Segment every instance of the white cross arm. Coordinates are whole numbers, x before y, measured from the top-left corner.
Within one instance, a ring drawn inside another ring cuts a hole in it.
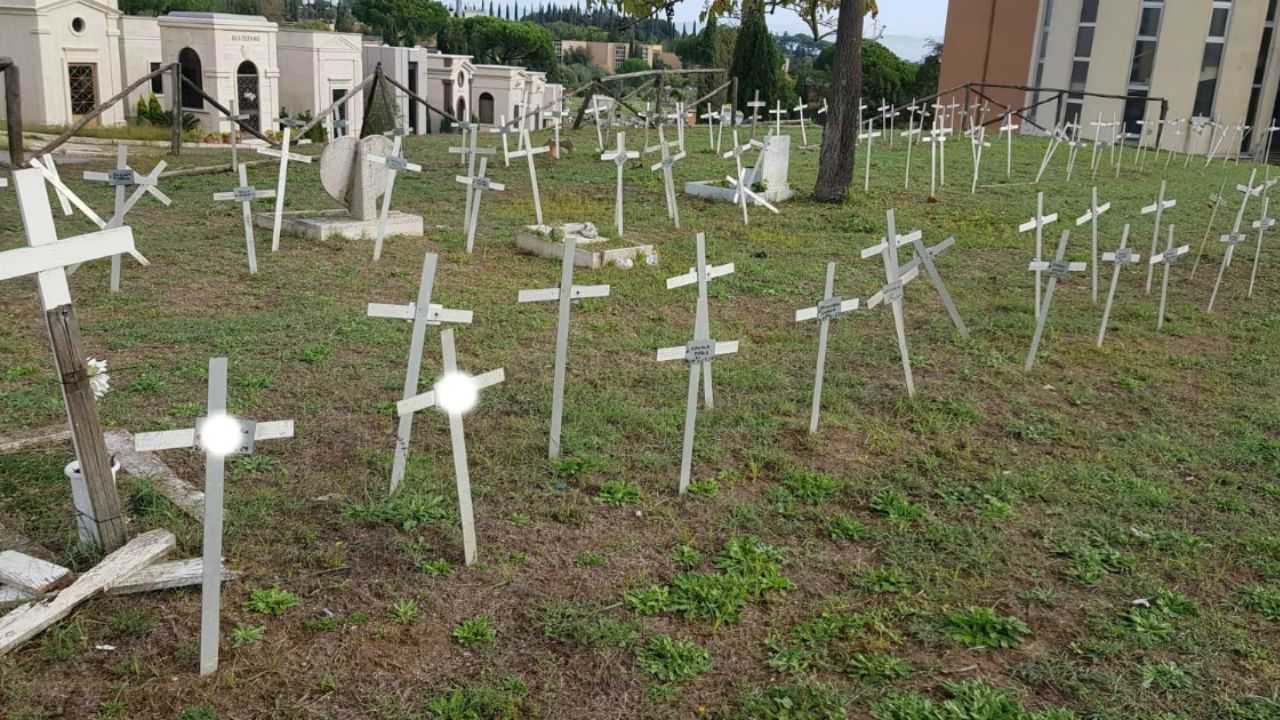
[[[1155,254],[1148,259],[1148,264],[1153,266],[1165,262],[1172,260],[1176,260],[1189,252],[1191,246],[1187,245],[1183,245],[1165,252]]]
[[[1037,218],[1033,218],[1019,226],[1019,233],[1027,232],[1033,230],[1037,227]],[[1058,214],[1056,213],[1055,213],[1039,218],[1043,226],[1058,221]]]
[[[667,279],[666,283],[667,289],[673,289],[687,285],[693,284],[697,282],[697,273],[696,268],[691,268],[688,273]],[[718,266],[712,265],[708,265],[706,270],[707,280],[711,280],[723,276],[731,274],[735,271],[735,267],[734,263],[728,263]]]
[[[543,146],[535,148],[529,148],[509,153],[510,158],[519,158],[549,152],[549,146]]]
[[[819,306],[814,306],[801,309],[795,312],[795,320],[799,322],[817,319],[819,315]],[[845,300],[840,303],[838,313],[842,314],[859,309],[860,305],[860,301],[857,297],[852,299]]]
[[[559,300],[560,294],[560,288],[552,288],[521,290],[518,293],[518,302],[521,303]],[[593,285],[589,286],[573,285],[570,292],[570,299],[576,300],[585,298],[604,297],[610,295],[610,285]]]
[[[247,202],[247,200],[238,196],[237,191],[227,191],[225,192],[217,192],[213,194],[213,199],[217,201],[236,200],[242,202]],[[262,190],[253,188],[253,199],[270,199],[275,197],[275,190]]]
[[[492,181],[487,178],[474,178],[466,176],[455,176],[455,181],[461,184],[466,185],[470,184],[474,187],[488,190],[505,191],[505,184]]]
[[[1262,218],[1252,223],[1252,227],[1255,229],[1268,229],[1276,225],[1276,219],[1272,218]]]
[[[1117,253],[1113,252],[1104,252],[1100,258],[1105,262],[1117,262]],[[1141,262],[1142,256],[1138,253],[1129,253],[1127,262],[1136,264]]]
[[[734,200],[738,200],[738,193],[742,193],[753,200],[758,204],[770,210],[775,214],[781,214],[778,209],[764,198],[752,190],[730,176],[725,176],[726,181],[736,188]]]
[[[435,405],[434,391],[430,391],[399,401],[396,404],[398,416],[403,416],[431,407]],[[476,386],[477,390],[483,389],[505,381],[504,368],[499,368],[473,377],[472,379]]]
[[[1111,203],[1109,202],[1096,208],[1096,212],[1092,207],[1090,211],[1079,217],[1076,221],[1077,226],[1085,224],[1107,212],[1111,207]]]
[[[30,167],[40,170],[46,182],[54,188],[60,199],[64,198],[69,201],[96,225],[100,228],[105,228],[106,224],[97,214],[63,183],[56,173],[56,169],[52,169],[34,158],[29,161]],[[50,165],[54,164],[50,159]]]
[[[286,154],[279,149],[268,147],[257,147],[256,152],[260,154],[272,157],[281,157],[282,155],[288,160],[301,162],[309,164],[313,161],[313,156],[304,154],[290,152]]]
[[[0,281],[56,269],[76,264],[124,253],[130,254],[143,265],[149,265],[149,261],[135,249],[131,227],[118,227],[111,229],[87,234],[45,245],[22,247],[3,253],[4,262],[0,266]]]
[[[195,448],[196,432],[194,428],[142,433],[134,434],[134,449],[138,452],[148,452],[184,448]],[[255,441],[291,438],[294,434],[294,422],[290,420],[256,423]]]
[[[662,362],[676,360],[682,360],[687,358],[688,346],[682,344],[681,346],[662,348],[657,351],[657,361]],[[715,343],[714,354],[717,356],[737,353],[739,349],[739,341],[718,341]]]
[[[896,244],[898,249],[922,239],[923,235],[921,230],[915,230],[905,235],[898,235]],[[883,253],[887,247],[887,241],[883,241],[873,246],[863,249],[860,253],[861,259],[866,259]],[[939,253],[954,244],[954,238],[949,238],[949,244],[945,241],[939,244]]]
[[[367,309],[367,316],[372,317],[396,319],[411,321],[415,319],[416,311],[416,303],[401,305],[370,303]],[[471,323],[473,319],[473,311],[465,310],[449,309],[437,304],[429,304],[426,321],[428,324],[453,323]]]
[[[390,167],[395,170],[406,170],[414,172],[421,172],[423,167],[419,164],[411,162],[398,157],[389,158],[385,156],[370,153],[368,156],[369,160]],[[398,165],[400,167],[392,167]]]
[[[919,262],[914,260],[908,266],[909,269],[900,274],[898,282],[904,286],[911,281],[917,278],[919,273]],[[869,297],[864,307],[871,309],[876,307],[885,301],[886,297],[883,289]]]
[[[1150,214],[1158,211],[1159,210],[1169,209],[1176,206],[1177,202],[1176,200],[1168,200],[1161,203],[1158,202],[1143,208],[1142,207],[1141,214]]]
[[[469,146],[463,146],[461,147],[452,147],[448,148],[447,152],[455,154],[460,154],[464,155],[474,153],[482,155],[488,155],[496,153],[496,148],[480,146],[473,148]]]
[[[1033,271],[1046,271],[1050,270],[1053,263],[1050,261],[1033,261],[1029,263],[1028,270]],[[1084,272],[1087,268],[1087,262],[1070,262],[1066,263],[1068,272]]]

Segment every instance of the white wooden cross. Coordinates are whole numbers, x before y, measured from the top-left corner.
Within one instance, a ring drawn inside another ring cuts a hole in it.
[[[963,338],[969,338],[969,330],[963,321],[953,300],[949,293],[933,259],[956,244],[954,235],[931,247],[925,245],[921,232],[912,232],[905,236],[913,244],[914,258],[900,269],[900,275],[905,276],[909,273],[914,278],[920,266],[924,267],[927,275],[937,292],[954,325]]]
[[[1059,146],[1067,138],[1067,128],[1065,127],[1056,127],[1053,132],[1049,143],[1046,149],[1034,184],[1039,184]]]
[[[1052,299],[1058,280],[1069,276],[1070,272],[1083,272],[1087,270],[1087,262],[1070,262],[1064,259],[1065,253],[1071,230],[1064,230],[1055,256],[1051,261],[1034,261],[1029,264],[1029,270],[1035,271],[1038,277],[1042,272],[1048,272],[1049,280],[1045,289],[1042,312],[1038,316],[1037,323],[1029,353],[1026,360],[1024,370],[1029,372],[1033,366],[1051,305]]]
[[[811,147],[808,142],[807,135],[806,120],[804,114],[806,107],[806,103],[802,97],[798,97],[797,104],[792,110],[798,112],[802,141],[801,150],[809,150]]]
[[[162,159],[148,175],[140,175],[128,165],[128,145],[118,145],[117,150],[117,167],[109,172],[84,172],[84,180],[105,182],[115,188],[115,201],[113,215],[104,227],[108,228],[123,225],[128,213],[141,198],[142,194],[149,194],[167,207],[172,202],[158,187],[159,176],[167,165]],[[122,258],[118,254],[111,257],[110,292],[118,292],[120,288]],[[137,188],[126,197],[127,187],[134,184]]]
[[[1095,304],[1098,300],[1098,219],[1111,208],[1111,202],[1099,205],[1098,200],[1098,190],[1096,184],[1092,189],[1090,209],[1076,220],[1077,227],[1086,223],[1091,223],[1091,262],[1093,266],[1092,275],[1092,297]]]
[[[696,237],[697,261],[690,273],[667,279],[667,289],[697,283],[698,292],[693,339],[687,345],[658,349],[657,357],[658,362],[682,359],[689,363],[690,371],[687,399],[679,492],[685,494],[690,483],[694,432],[697,410],[697,400],[700,377],[705,375],[704,404],[707,409],[713,408],[713,397],[711,385],[711,363],[716,356],[737,353],[738,341],[716,342],[710,336],[707,282],[714,278],[734,272],[734,265],[709,266],[706,261],[704,233],[698,233]]]
[[[699,292],[695,312],[695,339],[710,337],[708,296],[705,283],[700,283],[699,278],[700,267],[705,266],[705,278],[708,282],[717,278],[731,274],[736,270],[734,264],[710,265],[705,264],[705,237],[703,233],[698,233],[701,262],[693,267],[685,274],[667,278],[666,285],[668,290],[698,283]],[[714,407],[714,398],[711,369],[709,365],[704,368],[705,380],[703,384],[704,405],[708,408]]]
[[[462,526],[465,564],[469,566],[474,565],[477,559],[475,525],[462,415],[473,408],[479,398],[479,391],[505,381],[504,369],[500,368],[473,377],[458,371],[453,328],[448,328],[441,331],[443,374],[430,391],[397,402],[397,413],[402,417],[430,407],[437,407],[448,415],[461,522]]]
[[[918,229],[906,235],[897,235],[895,212],[892,208],[887,213],[887,237],[877,245],[861,250],[861,258],[865,259],[878,255],[882,257],[887,284],[877,293],[869,299],[866,305],[869,310],[886,301],[891,304],[900,354],[909,397],[914,397],[914,381],[907,343],[903,307],[904,285],[918,275],[918,267],[905,273],[900,270],[898,259],[898,248],[916,241],[916,235],[923,235]]]
[[[382,198],[382,203],[375,241],[373,257],[374,262],[380,260],[386,228],[389,216],[389,208],[397,174],[402,171],[413,172],[417,173],[422,171],[422,165],[405,160],[401,152],[403,136],[408,132],[403,128],[397,128],[392,131],[393,137],[393,144],[390,156],[384,156],[372,153],[368,154],[368,161],[386,166],[387,172],[386,186]]]
[[[646,100],[645,108],[640,114],[644,121],[644,135],[641,146],[641,154],[644,155],[652,152],[656,152],[658,148],[649,146],[650,131],[654,114],[652,107],[652,103]]]
[[[654,172],[662,170],[668,215],[676,228],[680,227],[679,215],[676,190],[674,185],[673,170],[674,163],[685,158],[685,153],[682,149],[674,155],[671,154],[671,147],[666,141],[663,127],[659,125],[659,143],[662,155],[660,162],[651,166],[650,170]]]
[[[867,141],[865,168],[864,177],[864,192],[869,192],[869,187],[872,156],[872,151],[874,139],[881,136],[881,133],[874,131],[874,117],[868,123],[868,127],[866,132],[859,134],[858,139]]]
[[[467,167],[467,177],[473,177],[477,176],[476,169],[477,159],[483,156],[496,153],[496,149],[492,147],[478,147],[479,127],[467,122],[463,130],[463,146],[449,147],[447,152],[460,154],[460,159],[464,160]],[[472,204],[475,193],[471,183],[467,183],[464,208],[464,232],[470,227]],[[470,140],[467,139],[467,127],[470,127]]]
[[[243,114],[237,114],[237,101],[233,98],[229,103],[230,109],[230,113],[222,117],[222,119],[228,121],[230,125],[230,134],[232,158],[232,167],[238,167],[238,138],[240,131],[240,121],[248,120],[253,117],[253,113]]]
[[[930,144],[931,184],[930,197],[936,197],[939,173],[939,156],[945,160],[945,144],[947,140],[947,131],[941,127],[939,120],[936,116],[928,136],[923,141]],[[945,174],[945,161],[943,167],[943,174]]]
[[[1277,131],[1280,131],[1280,127],[1275,124],[1273,118],[1273,123],[1265,130],[1264,153],[1265,151],[1264,162],[1269,162],[1272,154],[1272,145],[1274,136]]]
[[[200,655],[200,675],[206,676],[215,672],[218,665],[221,584],[223,573],[222,558],[225,460],[227,455],[252,453],[256,441],[289,438],[293,437],[294,425],[292,420],[259,423],[234,417],[227,412],[227,358],[211,358],[209,362],[207,408],[205,415],[197,419],[194,428],[134,434],[134,450],[140,453],[191,447],[205,455],[204,521],[203,526]]]
[[[1180,145],[1179,139],[1183,137],[1184,131],[1183,129],[1187,122],[1186,118],[1170,121],[1169,124],[1173,129],[1173,138],[1170,149],[1167,154],[1165,168],[1167,173],[1174,155],[1174,148]],[[1185,151],[1185,144],[1183,146]]]
[[[893,148],[893,134],[894,118],[898,117],[901,113],[892,106],[886,103],[880,108],[881,116],[881,126],[883,131],[888,135],[890,148]]]
[[[543,226],[543,216],[535,160],[536,155],[548,152],[549,148],[545,146],[534,148],[527,128],[520,130],[521,141],[524,149],[509,154],[513,158],[525,158],[527,163],[535,209],[536,222],[538,226]]]
[[[128,226],[121,226],[65,239],[58,238],[41,168],[14,171],[12,175],[17,202],[29,246],[0,252],[0,281],[35,274],[42,307],[47,317],[56,309],[66,307],[72,324],[76,326],[66,271],[68,266],[123,253],[128,253],[144,266],[150,263],[135,249],[132,231]],[[83,382],[79,388],[65,380],[58,384],[67,407],[74,448],[87,475],[94,464],[86,460],[86,454],[98,455],[104,467],[103,478],[86,477],[90,481],[112,482],[105,474],[110,465],[96,417],[96,405]],[[119,506],[112,486],[104,507],[98,504],[103,500],[97,493],[88,492],[88,508],[77,503],[76,512],[92,520],[93,528],[118,526],[121,544],[123,540],[123,521],[119,515]],[[83,377],[86,372],[83,357],[67,357],[53,342],[55,366],[61,378]],[[88,426],[97,428],[97,437],[90,437],[71,409],[74,405],[85,407],[93,416]]]
[[[1133,251],[1127,245],[1131,225],[1125,223],[1119,248],[1114,252],[1105,252],[1101,257],[1102,261],[1114,263],[1111,282],[1104,308],[1096,346],[1102,347],[1107,329],[1121,270],[1126,265],[1132,265],[1141,262],[1141,256]]]
[[[501,138],[504,167],[509,167],[509,163],[511,156],[509,149],[509,141],[508,136],[512,134],[518,134],[518,130],[510,126],[506,123],[505,116],[499,115],[499,126],[489,129],[490,133],[498,134]]]
[[[428,326],[437,326],[446,323],[472,323],[473,311],[452,309],[431,302],[438,259],[435,253],[427,252],[424,257],[419,288],[416,301],[405,305],[369,303],[366,316],[411,321],[413,324],[402,399],[408,399],[417,394],[424,349],[425,336]],[[390,483],[390,493],[394,494],[402,483],[407,463],[408,450],[411,438],[413,415],[400,415]]]
[[[1276,220],[1268,216],[1269,204],[1269,195],[1263,195],[1261,213],[1259,220],[1254,222],[1252,226],[1258,231],[1256,249],[1251,274],[1251,278],[1247,297],[1252,298],[1261,255],[1264,233],[1276,225]]]
[[[1036,215],[1028,221],[1019,226],[1019,234],[1035,230],[1036,236],[1036,251],[1035,260],[1038,264],[1043,258],[1044,226],[1058,221],[1058,214],[1044,215],[1044,202],[1043,191],[1037,194],[1037,204]],[[1041,313],[1042,281],[1042,270],[1036,270],[1035,313],[1038,317]]]
[[[1194,278],[1196,272],[1208,240],[1212,232],[1214,222],[1217,214],[1225,199],[1225,189],[1228,179],[1224,177],[1217,193],[1209,195],[1208,202],[1211,208],[1211,213],[1209,221],[1190,274],[1190,278]]]
[[[1096,179],[1096,174],[1100,163],[1099,150],[1101,142],[1101,133],[1103,128],[1109,126],[1109,123],[1104,122],[1102,110],[1098,112],[1098,121],[1089,123],[1094,129],[1094,140],[1090,163],[1092,178]]]
[[[570,113],[563,108],[563,99],[561,98],[552,109],[543,112],[543,117],[550,119],[552,122],[554,137],[554,146],[555,150],[554,155],[558,160],[561,156],[561,140],[560,136],[563,121],[569,117]]]
[[[725,126],[733,127],[736,126],[736,116],[734,108],[727,104],[721,107],[720,115],[718,119],[718,125],[715,148],[717,153],[721,153],[724,131]]]
[[[973,152],[973,175],[971,187],[971,194],[976,193],[976,187],[978,183],[983,152],[984,148],[991,147],[991,144],[985,141],[985,126],[978,126],[975,132],[970,133],[971,144]]]
[[[715,122],[719,115],[715,112],[712,105],[708,103],[707,112],[699,116],[700,119],[706,119],[709,133],[709,147],[714,151],[717,147],[715,136]]]
[[[1071,130],[1071,135],[1068,141],[1069,150],[1066,179],[1069,183],[1072,178],[1079,150],[1087,144],[1080,139],[1081,126],[1074,123],[1068,126]]]
[[[599,105],[599,95],[592,95],[592,108],[586,112],[592,115],[598,142],[598,148],[597,152],[603,152],[603,127],[602,112]]]
[[[724,154],[724,158],[733,157],[735,162],[735,176],[726,176],[726,180],[735,191],[733,201],[741,206],[744,220],[744,225],[749,223],[748,204],[753,203],[761,205],[775,213],[779,213],[778,209],[751,188],[747,178],[748,172],[742,162],[742,158],[746,151],[754,147],[759,147],[763,145],[758,141],[751,140],[742,145],[738,144],[739,137],[736,130],[733,130],[733,148]]]
[[[471,194],[469,212],[465,220],[465,226],[467,234],[467,242],[466,249],[469,254],[473,252],[480,205],[483,193],[485,190],[505,191],[505,184],[495,182],[486,177],[488,158],[481,156],[478,170],[476,174],[467,176],[455,176],[455,182],[465,185]]]
[[[826,279],[823,299],[815,306],[797,310],[794,317],[797,322],[819,320],[819,332],[818,351],[812,402],[809,433],[816,434],[818,427],[830,322],[845,314],[859,309],[860,303],[859,298],[845,299],[833,296],[836,263],[832,262],[827,265]]]
[[[573,285],[577,237],[567,236],[563,242],[561,276],[558,286],[543,289],[519,290],[518,297],[519,303],[558,301],[558,313],[551,424],[548,457],[553,460],[560,457],[561,438],[568,346],[570,330],[570,310],[573,303],[585,298],[607,297],[610,293],[610,285]]]
[[[274,201],[274,215],[272,237],[272,252],[276,252],[279,247],[280,241],[288,165],[290,161],[301,162],[309,165],[313,160],[312,156],[304,154],[290,152],[291,136],[293,128],[299,122],[288,119],[282,119],[283,130],[280,148],[264,147],[256,148],[259,154],[279,158],[279,163],[276,193]]]
[[[599,160],[607,162],[614,162],[616,166],[615,222],[620,238],[624,233],[623,200],[623,182],[626,160],[639,158],[639,151],[627,151],[625,147],[625,132],[619,131],[616,137],[616,149],[602,154]]]
[[[1225,271],[1231,264],[1233,257],[1235,246],[1248,239],[1243,230],[1244,216],[1250,197],[1262,197],[1276,181],[1268,181],[1256,186],[1253,185],[1258,171],[1254,169],[1251,174],[1247,185],[1237,185],[1237,190],[1244,195],[1231,232],[1219,238],[1226,246],[1220,268],[1207,310],[1212,313]]]
[[[775,135],[781,135],[781,124],[782,118],[789,112],[782,107],[780,99],[775,101],[775,109],[769,111],[770,114],[774,116],[775,128]]]
[[[1157,264],[1164,264],[1164,270],[1161,296],[1158,313],[1157,329],[1161,329],[1163,325],[1167,300],[1171,267],[1176,262],[1183,256],[1189,253],[1189,245],[1175,246],[1175,225],[1170,225],[1168,229],[1168,238],[1165,251],[1160,254],[1152,255],[1149,259],[1149,267],[1153,268]],[[1265,218],[1266,199],[1264,197],[1263,204]]]
[[[1198,116],[1190,119],[1191,126],[1191,130],[1194,131],[1197,141],[1197,145],[1207,129],[1210,133],[1210,138],[1209,142],[1212,142],[1214,135],[1216,131],[1217,123],[1208,117]],[[1188,168],[1192,157],[1192,153],[1186,152],[1186,158],[1184,162],[1184,168]],[[1190,141],[1192,132],[1188,132],[1187,140]]]
[[[46,182],[54,189],[64,216],[71,216],[75,208],[79,210],[99,228],[105,228],[106,223],[62,182],[56,163],[52,154],[47,154],[38,158],[29,159],[29,166],[41,170]]]
[[[767,107],[767,103],[759,99],[759,89],[754,92],[753,100],[747,102],[746,105],[750,109],[751,117],[751,138],[754,139],[761,109]]]
[[[242,206],[243,221],[248,262],[251,274],[257,274],[256,250],[251,205],[252,201],[256,199],[269,199],[275,197],[275,190],[259,190],[248,183],[246,165],[242,164],[237,167],[240,185],[231,191],[214,193],[212,198],[216,201],[232,201],[239,202]]]
[[[1006,143],[1006,177],[1011,178],[1013,134],[1021,126],[1014,124],[1012,114],[1006,111],[1005,120],[1000,129],[1000,133],[1005,135]]]
[[[1154,229],[1150,253],[1148,257],[1152,257],[1156,255],[1161,227],[1163,211],[1177,206],[1177,200],[1165,200],[1167,181],[1161,180],[1160,189],[1155,202],[1141,210],[1141,215],[1155,214]],[[1154,265],[1149,265],[1146,283],[1146,291],[1149,295],[1152,288]]]
[[[459,155],[459,166],[465,166],[469,155],[471,151],[468,141],[469,134],[476,128],[475,124],[461,119],[455,126],[461,133],[462,144],[458,146],[451,146],[446,149],[449,154],[455,154]]]
[[[677,129],[677,147],[679,153],[685,153],[685,130],[686,120],[689,114],[686,110],[683,102],[677,101],[675,105],[676,110],[671,119],[675,120],[675,125]]]
[[[909,189],[912,150],[915,143],[915,139],[921,135],[923,130],[923,118],[921,118],[921,126],[917,128],[914,124],[914,113],[909,113],[909,126],[907,131],[903,131],[900,135],[905,138],[907,145],[907,156],[904,173],[904,189]]]

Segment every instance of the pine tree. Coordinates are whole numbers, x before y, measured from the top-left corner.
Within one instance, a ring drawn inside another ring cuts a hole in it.
[[[779,97],[783,58],[774,38],[769,32],[765,21],[763,0],[747,0],[743,5],[742,19],[735,46],[729,75],[738,79],[738,110],[748,112],[747,102],[752,100],[758,90],[761,99],[772,109],[777,99],[789,104],[789,99]]]

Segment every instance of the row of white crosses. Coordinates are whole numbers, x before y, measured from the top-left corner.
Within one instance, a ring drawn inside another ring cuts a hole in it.
[[[1274,225],[1275,221],[1266,215],[1269,208],[1267,193],[1278,180],[1267,180],[1257,186],[1253,185],[1257,174],[1256,168],[1251,173],[1248,185],[1238,185],[1236,189],[1244,195],[1232,231],[1219,239],[1226,246],[1207,310],[1212,313],[1226,272],[1232,262],[1236,245],[1247,240],[1247,236],[1243,231],[1243,219],[1250,197],[1259,197],[1263,198],[1263,209],[1260,219],[1253,224],[1254,229],[1258,229],[1258,252],[1255,256],[1255,267],[1254,274],[1256,278],[1256,268],[1260,254],[1263,235],[1265,231]]]
[[[629,159],[636,159],[640,157],[640,152],[626,150],[625,141],[625,132],[619,131],[616,137],[616,149],[602,154],[600,160],[606,162],[613,162],[616,166],[615,226],[620,237],[624,234],[623,196],[623,184],[625,164]]]
[[[481,195],[484,190],[504,191],[506,187],[500,183],[492,182],[485,177],[488,159],[486,156],[496,153],[495,148],[478,146],[479,129],[475,124],[464,122],[458,124],[463,134],[461,146],[449,147],[447,152],[460,155],[460,163],[466,163],[467,171],[466,176],[456,176],[455,181],[465,186],[466,192],[464,207],[464,230],[467,234],[467,253],[473,252],[475,233]]]
[[[686,155],[683,149],[677,143],[677,150],[676,154],[671,153],[671,144],[666,141],[663,125],[658,128],[661,153],[661,160],[649,168],[653,172],[662,171],[668,216],[673,222],[675,228],[679,228],[680,224],[677,195],[675,188],[673,171],[675,162],[684,159]],[[678,127],[682,127],[681,123]]]

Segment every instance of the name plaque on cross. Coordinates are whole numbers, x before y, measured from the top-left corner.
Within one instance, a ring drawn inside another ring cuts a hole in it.
[[[1120,248],[1114,253],[1115,257],[1115,262],[1119,264],[1125,264],[1134,262],[1132,249],[1128,248]]]
[[[107,172],[107,180],[110,185],[129,185],[134,184],[135,175],[133,169],[112,169]]]
[[[252,454],[257,431],[258,423],[254,421],[237,418],[235,420],[239,430],[238,445],[230,454]],[[192,449],[201,450],[209,444],[205,441],[206,429],[209,425],[210,416],[198,417],[195,423]],[[221,420],[225,421],[225,416],[213,418],[215,422],[214,432],[224,429],[217,426],[217,421]]]
[[[686,360],[690,363],[709,363],[715,358],[716,342],[710,338],[705,340],[693,340],[686,345]]]
[[[890,302],[897,302],[903,299],[904,293],[903,282],[900,279],[884,287],[882,292],[885,299]]]
[[[1177,261],[1181,257],[1181,253],[1179,253],[1177,248],[1171,248],[1163,253],[1164,261],[1171,264]]]
[[[1048,272],[1050,276],[1061,279],[1067,277],[1070,271],[1070,263],[1065,260],[1055,260],[1049,262]]]
[[[838,319],[843,312],[842,305],[844,301],[842,297],[833,297],[817,303],[817,319],[821,321],[832,320]]]
[[[401,157],[388,157],[385,161],[385,165],[388,170],[397,172],[406,170],[409,168],[409,164],[407,160]]]
[[[233,190],[233,200],[239,202],[248,202],[257,198],[257,191],[255,187],[251,186],[241,186],[243,187],[238,187]]]
[[[492,188],[489,179],[485,178],[472,178],[472,188],[487,190]]]

